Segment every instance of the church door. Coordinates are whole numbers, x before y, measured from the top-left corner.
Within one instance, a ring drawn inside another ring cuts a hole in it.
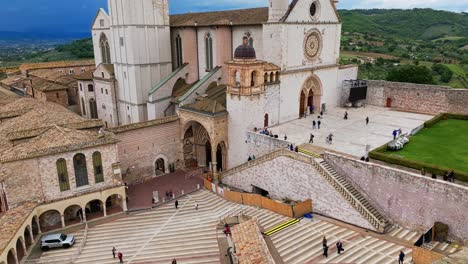
[[[304,91],[301,91],[300,101],[299,106],[299,118],[302,118],[304,116],[305,108],[305,97],[306,97],[304,93]]]

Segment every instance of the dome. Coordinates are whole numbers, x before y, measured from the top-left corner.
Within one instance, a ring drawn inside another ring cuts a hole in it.
[[[244,43],[236,48],[234,54],[234,59],[256,59],[256,53],[254,48]]]

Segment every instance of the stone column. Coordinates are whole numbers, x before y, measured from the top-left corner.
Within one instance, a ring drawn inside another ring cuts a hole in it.
[[[63,229],[66,225],[65,222],[65,220],[64,216],[62,213],[61,217],[61,221]]]
[[[16,249],[15,251],[14,258],[15,264],[19,264],[18,255],[18,253]]]
[[[36,217],[36,222],[38,230],[38,234],[41,234],[42,232],[40,226],[39,217]]]
[[[81,210],[82,212],[83,222],[87,222],[85,208],[82,208]]]
[[[196,150],[197,162],[199,167],[205,167],[207,166],[206,155],[206,151],[205,146],[200,144],[196,144],[195,146]]]
[[[219,181],[218,177],[217,164],[217,145],[213,146],[212,146],[211,152],[212,160],[212,166],[213,178],[217,184]]]
[[[32,246],[34,243],[34,239],[35,239],[33,234],[32,227],[32,225],[30,229],[29,227],[30,241]]]
[[[127,212],[128,211],[127,207],[127,203],[125,198],[127,197],[122,197],[121,202],[122,200],[122,208],[124,212]]]
[[[23,254],[24,252],[23,258],[27,255],[27,251],[26,242],[24,238],[22,242],[23,250]]]
[[[107,211],[106,204],[104,201],[103,206],[103,214],[105,218],[107,215]]]

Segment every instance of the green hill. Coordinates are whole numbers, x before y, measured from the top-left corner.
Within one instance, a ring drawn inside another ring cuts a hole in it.
[[[367,33],[389,37],[394,37],[407,39],[430,40],[449,36],[468,37],[468,14],[428,9],[414,9],[410,10],[392,9],[372,9],[368,10],[340,10],[339,12],[343,21],[343,32],[352,32]]]

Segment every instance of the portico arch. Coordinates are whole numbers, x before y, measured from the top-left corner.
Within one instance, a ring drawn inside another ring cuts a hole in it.
[[[212,160],[212,151],[211,140],[207,130],[202,124],[196,121],[190,121],[185,125],[184,132],[184,136],[183,140],[184,144],[183,148],[184,154],[184,159],[186,166],[195,165],[199,167],[207,167]]]
[[[70,205],[65,209],[63,213],[64,217],[64,221],[66,226],[79,223],[83,221],[82,207],[79,205]]]
[[[60,228],[62,227],[61,214],[60,212],[54,209],[46,211],[39,216],[40,229],[44,232]]]
[[[320,111],[321,105],[321,98],[323,94],[322,84],[318,76],[314,74],[307,78],[307,79],[304,83],[301,90],[299,98],[299,115],[301,118],[311,105],[314,107],[315,111]]]
[[[8,253],[7,258],[7,264],[18,264],[18,262],[15,249],[13,248],[12,247]]]
[[[23,233],[26,249],[27,251],[32,244],[33,244],[34,240],[32,236],[32,233],[30,225],[26,226]]]
[[[26,251],[25,245],[23,237],[19,237],[17,240],[16,245],[17,259],[20,264],[21,262],[22,258],[23,259],[27,252]]]

